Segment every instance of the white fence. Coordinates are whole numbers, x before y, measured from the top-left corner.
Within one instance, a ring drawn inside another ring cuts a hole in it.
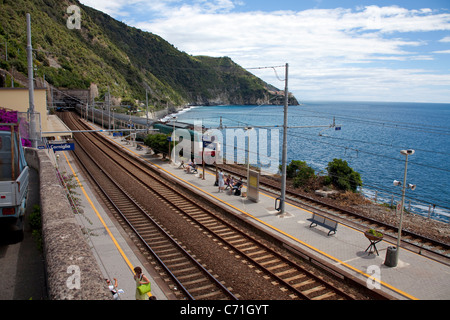
[[[433,204],[427,203],[422,202],[405,197],[404,211],[405,209],[407,212],[420,215],[425,217],[429,219],[432,219],[448,223],[450,224],[450,209]],[[397,204],[401,203],[401,195],[388,193],[388,192],[376,190],[365,187],[361,190],[364,196],[373,201],[380,204],[386,204],[390,206],[395,209]]]

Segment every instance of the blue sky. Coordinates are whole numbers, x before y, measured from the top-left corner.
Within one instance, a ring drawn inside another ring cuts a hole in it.
[[[96,8],[127,24],[161,36],[180,50],[193,55],[228,56],[244,68],[279,66],[289,62],[289,89],[301,101],[313,100],[437,102],[450,103],[450,4],[448,0],[410,1],[296,0],[130,0],[80,0],[83,4]],[[278,68],[276,73],[271,69],[250,69],[251,72],[279,88],[283,89],[284,68]]]

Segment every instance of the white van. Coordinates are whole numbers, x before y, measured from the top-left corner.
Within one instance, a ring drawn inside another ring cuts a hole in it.
[[[29,176],[29,168],[25,160],[24,151],[19,134],[16,129],[17,124],[8,124],[0,123],[0,130],[10,127],[10,131],[0,131],[0,225],[2,232],[13,231],[11,236],[16,238],[20,242],[23,238],[23,222],[26,206],[26,201],[28,192]]]

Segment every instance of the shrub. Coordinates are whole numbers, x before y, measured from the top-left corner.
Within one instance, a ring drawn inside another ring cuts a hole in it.
[[[41,217],[40,206],[38,205],[34,205],[33,208],[32,212],[29,214],[28,219],[29,224],[32,231],[32,236],[35,240],[38,248],[41,252],[43,247],[42,236],[42,222]]]
[[[309,182],[310,182],[312,178],[315,178],[315,173],[314,169],[308,166],[306,162],[297,160],[292,160],[286,167],[286,177],[289,179],[293,179],[293,186],[296,188],[304,186]],[[280,172],[282,169],[280,165]]]
[[[39,205],[35,205],[34,204],[33,209],[28,218],[30,226],[31,229],[35,230],[39,230],[41,227],[41,220],[40,207]]]
[[[332,184],[337,188],[344,191],[349,190],[356,192],[358,186],[362,186],[362,182],[360,174],[352,169],[345,160],[339,159],[333,159],[333,161],[328,163],[327,170]]]
[[[170,135],[162,134],[149,134],[144,140],[144,144],[150,148],[157,154],[162,153],[164,158],[167,154],[168,154],[169,150],[168,151],[170,142],[167,140]]]
[[[295,188],[300,187],[306,185],[311,179],[315,177],[315,173],[313,168],[307,166],[305,162],[304,165],[300,167],[297,171],[296,176],[294,177],[293,184]]]

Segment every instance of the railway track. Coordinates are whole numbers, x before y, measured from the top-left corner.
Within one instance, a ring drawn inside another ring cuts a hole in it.
[[[176,293],[179,299],[203,300],[207,299],[222,300],[238,300],[235,296],[209,272],[187,251],[143,208],[138,204],[134,198],[123,189],[120,185],[85,149],[82,144],[78,144],[76,156],[85,169],[91,173],[91,177],[106,199],[110,210],[119,215],[134,232],[146,248],[164,269],[174,283],[173,287],[177,288]]]
[[[147,165],[124,153],[116,147],[96,135],[88,135],[77,133],[74,138],[81,146],[87,143],[95,145],[97,154],[102,154],[103,161],[97,161],[98,171],[112,180],[111,176],[119,176],[119,171],[131,179],[140,189],[152,194],[175,211],[187,221],[196,227],[197,232],[207,233],[209,238],[218,246],[227,250],[221,251],[220,255],[226,255],[224,259],[236,259],[250,268],[257,270],[254,277],[264,277],[270,284],[278,286],[290,299],[313,299],[352,300],[356,298],[354,289],[351,294],[344,285],[308,269],[272,248],[250,233],[217,214],[205,204],[198,201],[180,190],[174,185],[168,182]],[[178,264],[184,264],[187,250],[169,249],[174,251],[159,253],[160,248],[172,247],[177,241],[167,239],[155,240],[156,229],[158,224],[135,201],[125,200],[125,193],[118,190],[123,189],[118,183],[114,188],[109,189],[113,183],[109,182],[109,186],[101,187],[114,204],[114,209],[121,211],[124,218],[137,235],[156,258],[167,267],[167,271],[188,293],[184,295],[190,299],[209,299],[216,300],[220,298],[228,299],[243,296],[239,293],[233,296],[230,290],[220,285],[209,276],[213,274],[204,268],[198,269],[198,262],[195,271],[181,271],[182,276],[178,274]],[[190,278],[191,273],[208,274],[208,279],[197,280]],[[65,113],[64,121],[73,129],[74,119],[68,119],[69,113]],[[114,166],[106,170],[106,161],[114,162]],[[104,180],[107,178],[101,177],[97,180]],[[114,174],[107,174],[111,169]]]
[[[364,216],[356,212],[334,206],[319,200],[304,195],[289,188],[286,189],[286,199],[292,204],[301,206],[312,211],[339,221],[339,222],[364,231],[370,228],[376,229],[382,232],[385,236],[385,240],[389,239],[393,242],[397,240],[398,227],[373,219]],[[407,230],[402,230],[401,246],[420,254],[448,265],[450,265],[450,244],[441,242]],[[274,196],[278,197],[280,193],[280,183],[269,179],[261,179],[260,183],[260,187]],[[220,168],[224,171],[238,177],[242,177],[246,182],[246,169],[242,169],[235,165],[221,165]]]

